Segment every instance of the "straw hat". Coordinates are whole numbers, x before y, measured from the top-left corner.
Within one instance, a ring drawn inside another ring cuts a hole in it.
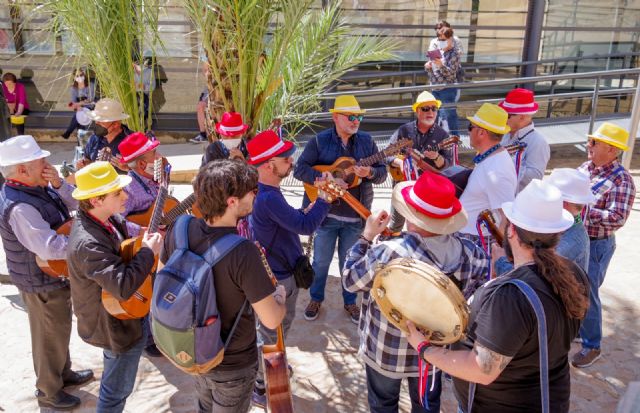
[[[243,123],[243,120],[241,114],[234,112],[227,112],[223,113],[221,122],[215,124],[215,128],[218,134],[227,137],[235,137],[241,135],[245,133],[249,126]]]
[[[593,203],[597,200],[591,190],[591,186],[590,177],[586,174],[576,169],[570,168],[555,168],[552,173],[543,180],[557,187],[561,191],[563,200],[572,203],[582,205],[588,205]]]
[[[428,103],[432,103],[436,105],[437,109],[441,107],[441,101],[435,98],[431,93],[427,91],[423,91],[423,92],[419,94],[416,101],[412,106],[413,111],[416,112],[418,108],[424,104]]]
[[[502,204],[502,209],[505,216],[516,226],[525,230],[538,233],[559,233],[564,231],[573,225],[574,219],[570,212],[563,208],[563,202],[562,194],[558,188],[544,181],[537,179],[533,179],[516,197],[513,202],[506,202]]]
[[[341,95],[336,98],[333,109],[329,109],[329,112],[334,113],[362,114],[366,113],[366,110],[361,109],[357,100],[354,95]]]
[[[133,179],[127,175],[118,175],[113,166],[108,162],[99,161],[92,163],[78,171],[75,176],[77,188],[72,193],[73,198],[79,200],[83,200],[107,194],[123,188],[130,184]]]
[[[161,142],[157,140],[150,140],[144,133],[136,132],[129,135],[118,145],[118,149],[122,157],[121,163],[126,163],[147,153],[155,149]]]
[[[452,183],[447,178],[426,170],[417,181],[408,181],[397,184],[394,189],[392,197],[392,204],[395,210],[413,224],[427,231],[438,234],[450,234],[463,228],[467,223],[467,215],[460,202],[455,195],[455,189]]]
[[[497,134],[505,134],[509,132],[510,128],[507,124],[508,115],[505,110],[496,105],[488,103],[484,103],[472,117],[466,117],[473,124],[481,128],[488,130]]]
[[[538,110],[539,106],[534,99],[534,93],[529,90],[521,88],[516,88],[508,92],[504,100],[497,105],[503,109],[509,114],[534,115]]]
[[[252,165],[258,165],[263,163],[274,157],[287,157],[292,156],[295,151],[295,147],[291,141],[283,141],[273,130],[269,129],[258,134],[247,143],[247,150],[249,155],[249,159],[248,163]]]
[[[627,143],[629,138],[629,132],[623,128],[608,122],[604,122],[593,134],[587,135],[588,137],[608,144],[624,151],[628,149]]]
[[[34,138],[30,135],[18,135],[0,143],[0,166],[10,166],[28,162],[50,156],[50,152],[40,148]]]
[[[120,121],[129,118],[129,115],[125,114],[123,111],[122,105],[118,101],[109,98],[105,98],[98,101],[95,106],[94,110],[89,112],[88,115],[92,120],[96,121],[105,122]]]

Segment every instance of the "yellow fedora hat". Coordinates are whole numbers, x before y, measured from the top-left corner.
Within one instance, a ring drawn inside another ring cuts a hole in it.
[[[593,133],[587,136],[594,139],[608,144],[624,151],[628,149],[627,143],[629,138],[629,132],[623,128],[612,123],[605,122]]]
[[[359,104],[355,96],[351,95],[340,95],[335,99],[334,108],[328,110],[332,113],[340,113],[359,114],[363,114],[367,111],[360,108]]]
[[[437,99],[428,91],[423,91],[423,92],[419,94],[416,101],[412,106],[413,111],[416,112],[418,108],[424,104],[429,103],[435,103],[436,107],[439,108],[441,107],[441,101]]]
[[[481,128],[488,130],[497,134],[505,134],[509,132],[510,128],[507,124],[508,115],[505,110],[494,104],[484,103],[472,117],[466,117],[473,124]]]
[[[107,194],[123,188],[130,184],[132,180],[131,176],[123,175],[118,175],[113,166],[108,162],[99,161],[91,164],[79,170],[75,176],[77,188],[72,193],[73,198],[79,200],[83,200]]]

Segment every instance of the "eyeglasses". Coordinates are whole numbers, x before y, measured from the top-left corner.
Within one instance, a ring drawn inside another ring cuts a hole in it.
[[[362,115],[354,115],[340,114],[348,118],[349,121],[352,122],[356,120],[357,120],[360,122],[363,120],[364,116]]]
[[[438,110],[437,106],[423,106],[419,108],[422,112],[437,112]]]
[[[510,118],[517,116],[516,114],[508,114],[508,119],[512,119]]]
[[[589,138],[587,142],[588,146],[592,146],[591,147],[595,146],[598,142],[598,141],[592,138]]]
[[[474,124],[470,123],[468,127],[468,131],[471,132],[476,126]]]

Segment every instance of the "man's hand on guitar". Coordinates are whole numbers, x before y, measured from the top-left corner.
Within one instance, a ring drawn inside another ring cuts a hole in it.
[[[439,153],[436,151],[431,151],[427,150],[423,152],[423,156],[429,159],[434,160],[439,156]]]
[[[276,302],[280,305],[284,305],[286,301],[286,290],[284,286],[282,285],[277,285],[276,288],[275,293],[274,291],[273,296]]]
[[[119,169],[122,171],[129,171],[129,167],[127,163],[120,163],[121,159],[122,159],[120,155],[116,155],[118,156],[113,156],[110,158],[110,162],[114,167]]]
[[[157,233],[151,234],[146,231],[143,235],[142,243],[143,247],[146,247],[152,250],[155,256],[159,255],[162,247],[162,238],[161,234]]]
[[[491,247],[491,265],[492,269],[491,274],[491,278],[495,278],[496,274],[496,271],[494,270],[496,261],[500,258],[506,256],[506,253],[504,249],[495,242],[492,242]]]
[[[386,229],[391,217],[386,211],[379,211],[369,216],[366,221],[365,227],[363,231],[363,237],[369,241],[372,241],[375,237],[381,233]]]
[[[239,160],[245,160],[245,158],[240,149],[236,148],[233,148],[229,150],[230,155],[229,156],[230,159]]]
[[[86,158],[82,158],[78,160],[75,165],[76,171],[91,163],[92,162],[88,159]]]
[[[358,177],[363,178],[368,178],[371,174],[372,168],[369,166],[356,166],[358,165],[354,166],[354,172]]]

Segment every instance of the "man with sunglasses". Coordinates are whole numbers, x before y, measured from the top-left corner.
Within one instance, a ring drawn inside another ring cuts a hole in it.
[[[502,142],[503,146],[518,144],[525,144],[523,148],[513,153],[518,179],[518,193],[533,179],[542,179],[548,162],[550,158],[550,148],[544,136],[534,127],[533,116],[538,110],[538,104],[534,99],[534,93],[528,89],[517,88],[508,92],[504,101],[498,104],[508,113],[507,123],[511,128],[510,132],[504,135]]]
[[[420,152],[427,163],[437,169],[441,170],[453,165],[453,149],[437,149],[438,144],[449,137],[448,133],[436,123],[438,110],[442,103],[429,92],[424,90],[418,97],[412,108],[416,115],[416,119],[402,125],[391,137],[389,143],[392,144],[401,139],[411,139],[413,143],[412,148]],[[393,157],[390,162],[390,166],[399,168],[407,180],[414,180],[418,178],[416,169],[411,167],[415,165],[408,159]],[[403,216],[398,213],[391,204],[391,214],[390,229],[394,232],[401,231],[405,221]],[[394,180],[394,186],[400,181]]]
[[[314,165],[330,165],[340,157],[351,157],[357,161],[377,153],[378,149],[370,134],[358,130],[365,110],[361,109],[355,97],[351,95],[343,95],[336,98],[334,108],[330,109],[335,126],[320,133],[308,142],[299,158],[294,170],[294,177],[311,185],[319,178],[329,178],[331,174],[327,172],[322,173],[313,169]],[[318,230],[315,237],[313,266],[315,278],[310,290],[311,300],[305,311],[304,317],[309,321],[317,319],[321,304],[324,299],[324,292],[329,269],[337,242],[340,269],[344,265],[346,254],[349,249],[357,240],[363,229],[363,222],[357,212],[344,202],[338,202],[332,205],[327,216]],[[373,184],[379,184],[385,181],[387,173],[384,163],[377,163],[370,167],[356,166],[353,172],[362,179],[361,184],[348,190],[350,194],[360,201],[367,209],[371,208],[373,197]],[[344,308],[353,323],[359,323],[360,311],[356,304],[357,294],[346,291],[343,286],[343,296]],[[305,193],[303,207],[309,206],[310,200]]]
[[[595,203],[590,206],[585,217],[585,225],[589,238],[590,250],[589,254],[588,275],[590,286],[590,304],[580,330],[582,345],[581,351],[573,355],[571,361],[572,365],[579,368],[588,367],[601,357],[602,322],[602,307],[598,291],[604,280],[611,259],[616,247],[615,232],[624,225],[631,212],[636,192],[633,178],[618,160],[620,154],[628,149],[629,132],[613,123],[604,123],[592,134],[588,135],[587,153],[589,160],[578,168],[590,176],[591,190],[595,196]]]

